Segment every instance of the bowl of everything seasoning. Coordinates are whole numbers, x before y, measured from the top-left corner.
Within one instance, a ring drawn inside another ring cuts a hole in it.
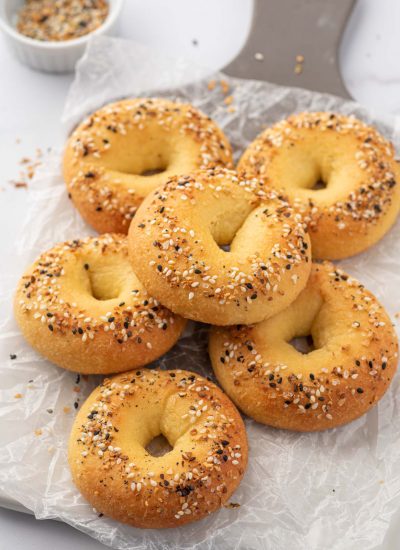
[[[50,72],[68,72],[73,71],[76,63],[83,53],[90,37],[94,34],[111,34],[115,32],[123,0],[0,0],[0,26],[21,62],[35,69]]]

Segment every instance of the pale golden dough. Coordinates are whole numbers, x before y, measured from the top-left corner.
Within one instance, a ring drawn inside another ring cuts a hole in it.
[[[396,333],[387,314],[375,297],[358,282],[330,263],[314,264],[307,286],[295,301],[283,312],[257,325],[226,328],[212,327],[210,336],[209,351],[214,371],[222,387],[241,410],[258,421],[275,427],[299,431],[313,431],[336,427],[351,421],[366,413],[385,393],[396,371],[398,360],[398,345]],[[307,354],[300,353],[289,343],[293,338],[311,334],[316,349]]]
[[[292,203],[303,216],[310,233],[313,257],[321,259],[340,259],[359,253],[371,246],[384,236],[396,219],[400,208],[399,170],[395,161],[393,145],[382,136],[375,129],[352,117],[324,112],[304,113],[291,116],[261,133],[248,147],[238,164],[238,171],[244,171],[248,176],[262,178],[268,187],[287,194]],[[327,188],[317,189],[312,188],[321,179]]]
[[[187,318],[212,324],[227,325],[256,322],[275,314],[290,304],[305,286],[310,270],[310,256],[309,237],[304,231],[301,216],[295,213],[285,200],[274,193],[268,194],[257,180],[245,180],[237,176],[236,172],[225,169],[201,171],[183,177],[174,177],[146,198],[130,228],[128,240],[132,266],[146,289],[173,311]],[[221,250],[220,246],[229,244],[230,251]]]
[[[248,449],[245,428],[239,413],[224,393],[214,384],[194,373],[180,370],[167,371],[146,370],[126,373],[105,381],[89,397],[83,405],[75,420],[69,442],[69,462],[74,482],[87,500],[100,512],[117,520],[137,527],[150,528],[174,527],[198,520],[220,508],[227,502],[243,477],[247,464]],[[164,455],[155,457],[146,450],[147,445],[162,433],[174,449]]]
[[[84,219],[99,232],[116,232],[127,233],[129,225],[144,197],[173,175],[185,174],[199,168],[206,168],[214,166],[232,166],[231,146],[223,133],[211,119],[189,104],[176,103],[165,99],[137,98],[108,104],[91,115],[78,126],[69,139],[65,149],[63,167],[65,181],[72,200]]]
[[[132,270],[128,257],[126,235],[106,234],[101,236],[61,243],[41,255],[20,280],[15,297],[15,316],[23,334],[32,347],[58,366],[81,373],[106,374],[124,371],[148,364],[166,352],[174,345],[184,328],[185,321],[171,313],[147,293]]]

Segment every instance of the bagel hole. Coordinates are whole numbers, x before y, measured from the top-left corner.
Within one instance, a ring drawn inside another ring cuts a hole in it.
[[[119,294],[119,289],[116,287],[119,285],[110,284],[110,279],[102,273],[98,273],[89,269],[88,272],[90,286],[90,290],[91,294],[96,300],[103,301],[111,300],[117,298]]]
[[[219,248],[224,252],[230,252],[237,234],[245,223],[250,213],[248,207],[244,208],[239,205],[235,208],[235,204],[229,214],[217,212],[210,222],[209,229],[212,237]]]
[[[316,349],[311,333],[310,335],[304,336],[296,337],[292,339],[289,343],[300,353],[302,354],[306,354],[310,353]]]
[[[163,434],[159,434],[159,435],[155,437],[146,445],[145,450],[151,455],[155,457],[160,457],[170,452],[173,448]]]
[[[311,189],[316,191],[326,189],[327,187],[327,183],[321,179],[319,178],[314,184],[311,188]]]
[[[146,177],[147,177],[159,174],[165,172],[167,167],[165,166],[166,167],[161,167],[150,169],[144,171],[139,175]]]

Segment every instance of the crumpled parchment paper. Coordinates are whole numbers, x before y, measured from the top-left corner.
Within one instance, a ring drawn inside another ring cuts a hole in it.
[[[275,430],[246,419],[250,448],[249,467],[243,482],[231,500],[241,507],[221,510],[203,521],[181,528],[160,531],[134,529],[98,515],[72,485],[66,458],[67,440],[76,409],[98,382],[98,376],[89,379],[61,370],[40,357],[25,343],[17,328],[11,312],[12,292],[23,269],[42,251],[58,241],[80,237],[91,233],[69,201],[60,173],[59,153],[48,156],[31,186],[31,205],[28,217],[18,237],[16,255],[8,271],[1,270],[0,395],[0,499],[20,503],[40,518],[58,518],[116,549],[178,549],[182,548],[231,549],[311,549],[350,550],[400,547],[400,404],[398,375],[378,406],[361,419],[341,428],[315,434],[300,434]],[[355,103],[299,89],[290,89],[263,82],[248,81],[213,75],[195,84],[186,84],[194,77],[203,77],[207,73],[182,60],[172,60],[131,42],[101,37],[93,40],[79,66],[64,112],[64,123],[69,130],[88,112],[111,100],[127,96],[157,94],[190,101],[214,118],[228,135],[234,147],[237,158],[247,145],[265,126],[293,112],[303,110],[331,110],[354,114],[375,125],[399,146],[400,135],[392,121],[379,120]],[[369,252],[340,263],[348,272],[357,277],[384,303],[395,322],[394,314],[400,310],[400,222]],[[210,375],[211,371],[206,350],[206,327],[192,324],[177,346],[156,364],[169,368],[180,367]],[[233,101],[230,107],[223,102],[224,96],[219,83],[210,91],[207,86],[209,79],[228,81]]]

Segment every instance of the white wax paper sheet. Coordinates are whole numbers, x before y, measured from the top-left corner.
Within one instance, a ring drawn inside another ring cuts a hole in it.
[[[67,440],[76,410],[98,382],[97,376],[89,379],[61,370],[39,356],[23,341],[11,313],[12,292],[23,269],[42,251],[58,241],[82,237],[91,233],[68,199],[60,171],[60,152],[47,156],[43,168],[30,186],[31,206],[24,226],[17,239],[16,257],[10,260],[11,269],[1,272],[0,442],[0,498],[24,505],[40,519],[57,517],[115,549],[284,549],[365,550],[375,548],[397,549],[400,544],[400,404],[398,375],[378,406],[362,418],[344,427],[320,433],[300,434],[275,430],[246,419],[250,450],[248,470],[232,501],[241,505],[237,508],[224,508],[203,521],[171,530],[138,530],[98,515],[73,486],[67,463]],[[192,77],[203,77],[206,73],[181,60],[171,60],[131,42],[101,37],[92,41],[78,69],[65,109],[64,122],[69,129],[85,114],[106,102],[126,96],[157,94],[190,101],[217,121],[231,140],[237,158],[247,145],[264,127],[293,112],[304,110],[331,110],[354,114],[375,125],[399,146],[400,135],[392,121],[379,120],[355,103],[330,96],[298,89],[288,89],[264,82],[248,81],[213,75],[194,84],[186,84]],[[346,270],[361,280],[384,303],[395,322],[394,314],[400,310],[400,222],[387,236],[368,252],[340,263]],[[206,327],[192,324],[178,344],[156,364],[166,368],[180,367],[212,376],[206,349]],[[226,79],[234,100],[229,108],[223,101],[224,96],[219,84],[210,92],[207,81]]]

